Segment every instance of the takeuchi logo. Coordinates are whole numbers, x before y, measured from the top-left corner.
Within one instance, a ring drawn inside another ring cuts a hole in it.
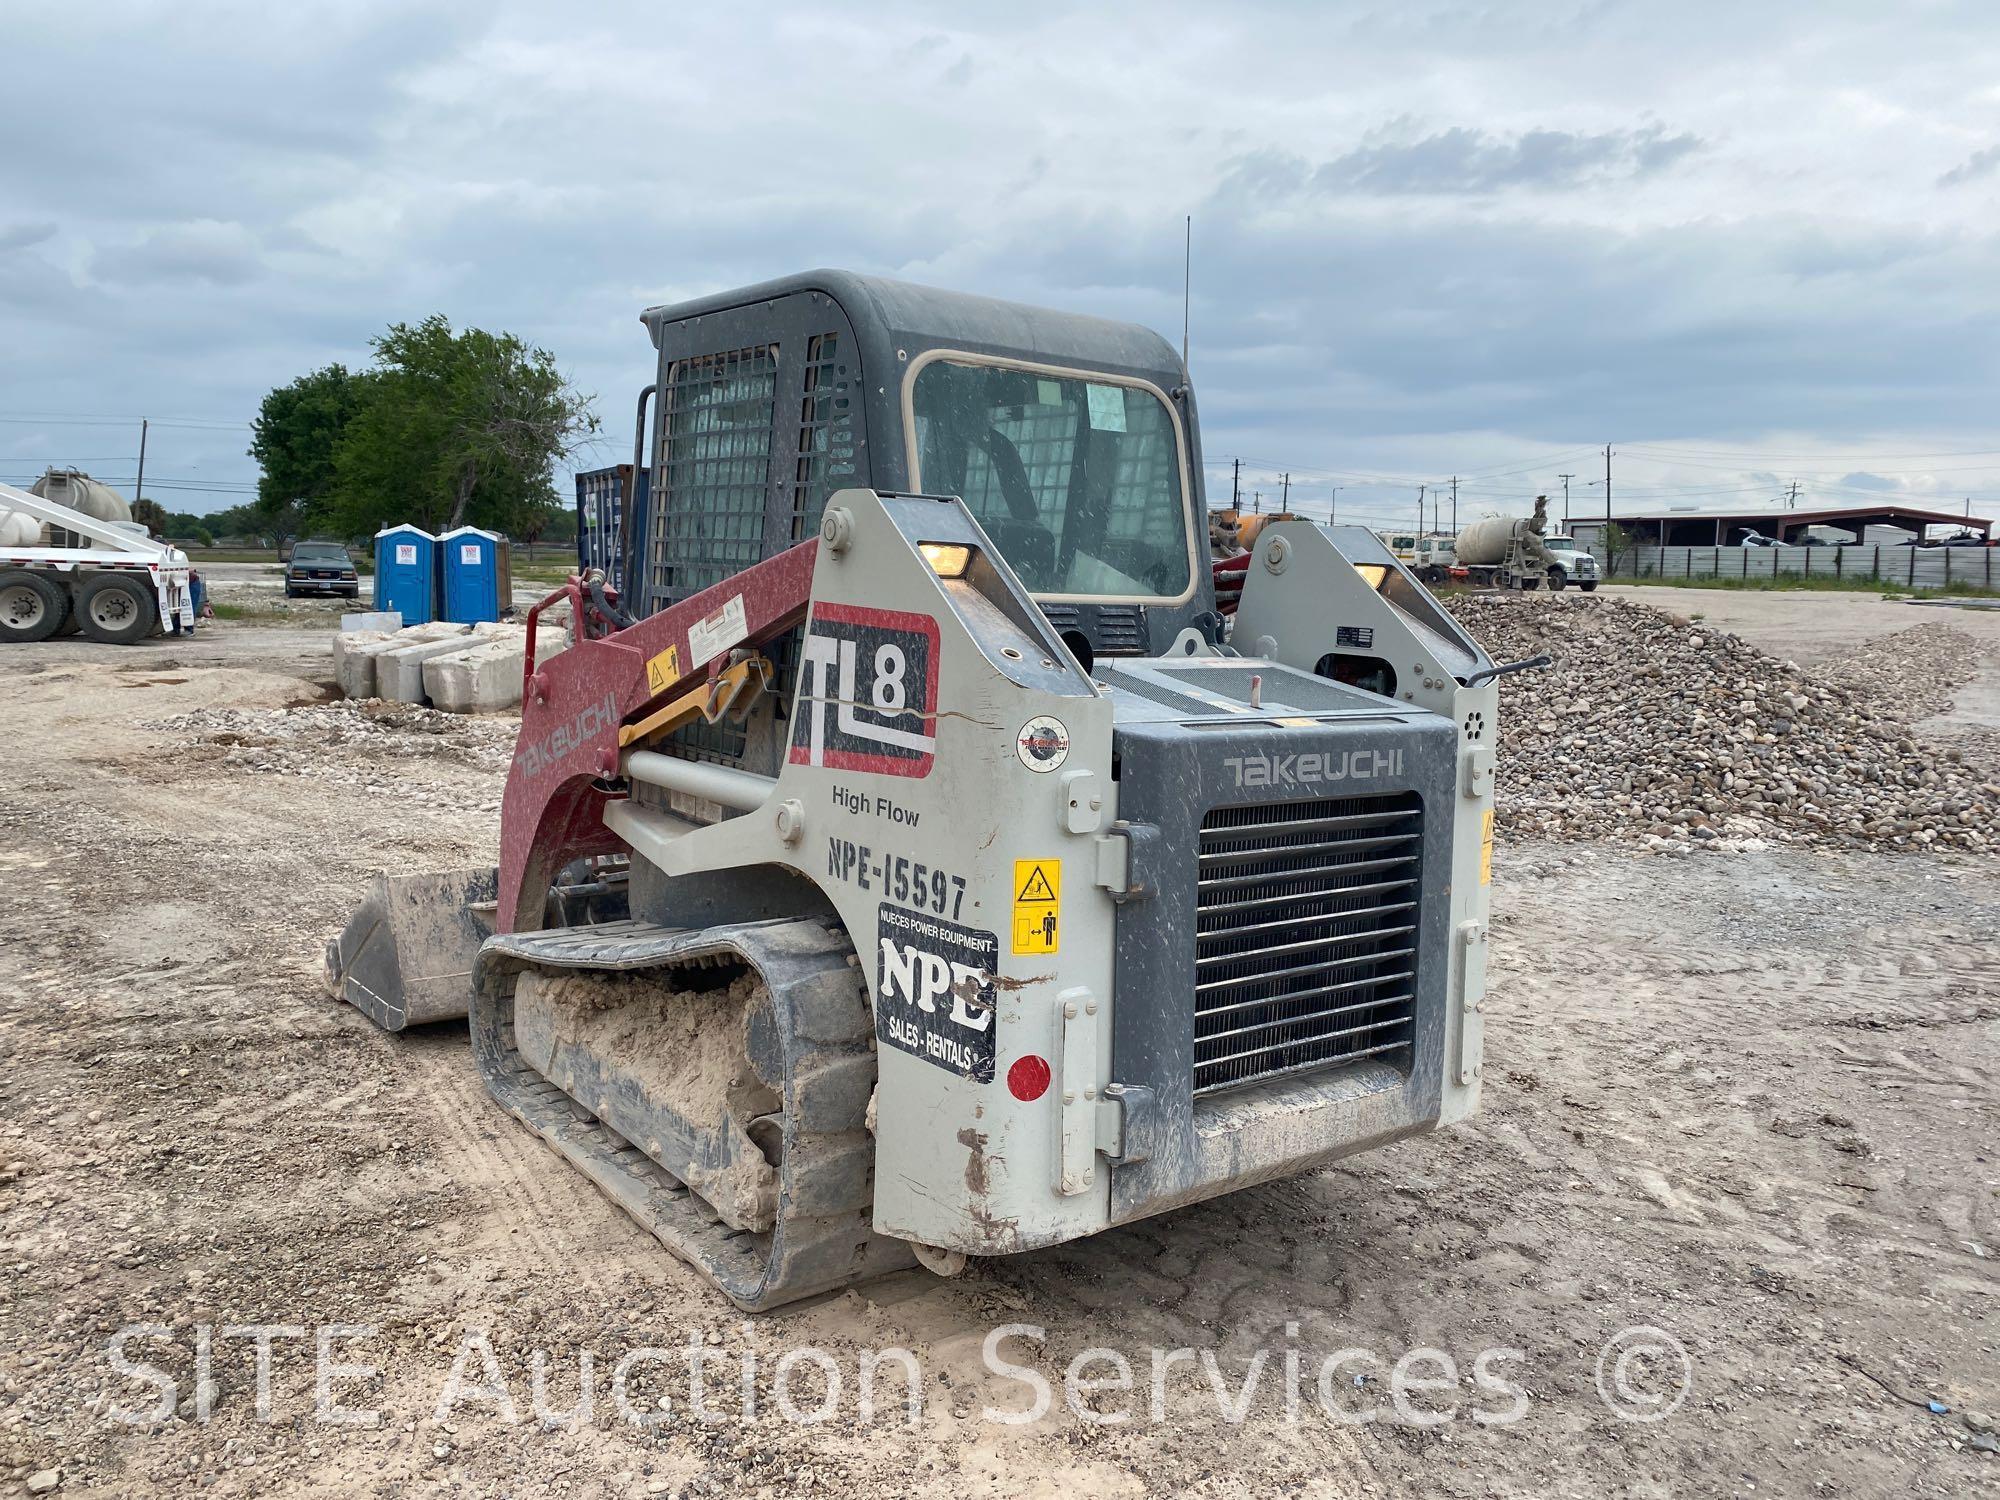
[[[519,752],[514,760],[522,775],[532,778],[566,758],[571,752],[602,734],[617,722],[616,696],[608,692],[602,700],[588,705],[565,723],[557,726],[539,740]]]
[[[1311,752],[1274,755],[1261,752],[1251,756],[1225,758],[1224,765],[1230,769],[1239,788],[1298,786],[1402,776],[1404,767],[1404,752],[1400,749],[1386,750],[1360,749],[1342,752]]]

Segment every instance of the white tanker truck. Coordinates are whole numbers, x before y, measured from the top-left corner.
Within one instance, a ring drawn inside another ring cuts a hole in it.
[[[0,643],[34,643],[74,631],[101,642],[129,644],[162,632],[180,636],[196,627],[188,557],[178,549],[151,539],[145,527],[132,521],[130,508],[116,492],[76,471],[50,471],[27,492],[0,483]]]
[[[1597,560],[1566,536],[1547,537],[1547,500],[1541,495],[1530,518],[1488,517],[1466,526],[1454,539],[1449,564],[1438,563],[1437,570],[1479,585],[1529,590],[1546,583],[1553,592],[1573,582],[1586,592],[1596,590],[1600,578]]]

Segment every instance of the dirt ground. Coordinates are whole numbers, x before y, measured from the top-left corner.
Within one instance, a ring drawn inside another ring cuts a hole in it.
[[[1665,861],[1620,845],[1503,845],[1496,862],[1485,1109],[1468,1125],[1085,1242],[976,1266],[954,1282],[912,1273],[755,1321],[742,1318],[485,1098],[458,1024],[391,1038],[321,991],[321,948],[373,873],[491,860],[510,723],[331,705],[325,631],[221,625],[190,640],[120,650],[67,641],[0,652],[9,751],[0,802],[0,1265],[0,1490],[86,1495],[919,1495],[1957,1496],[2000,1489],[2000,1459],[1977,1446],[2000,1405],[2000,868],[1986,859],[1789,851]],[[1798,596],[1776,625],[1837,650],[1825,596]],[[1063,1371],[1089,1349],[1081,1374],[1106,1379],[1127,1359],[1135,1385],[1063,1399]],[[286,1325],[271,1341],[269,1421],[259,1417],[251,1325]],[[1055,1386],[1053,1410],[1021,1426],[995,1419],[1030,1405],[1029,1370]],[[903,1367],[873,1352],[909,1349],[922,1387],[914,1420],[901,1402]],[[569,1424],[583,1351],[593,1357],[594,1412]],[[489,1345],[518,1422],[480,1384]],[[1164,1366],[1158,1420],[1149,1397],[1156,1350],[1194,1352]],[[546,1418],[529,1410],[536,1354],[547,1360]],[[824,1423],[788,1421],[819,1406],[832,1370],[840,1398]],[[688,1366],[707,1371],[708,1418],[690,1409]],[[871,1422],[856,1401],[864,1368],[884,1392]],[[198,1402],[194,1376],[205,1329],[211,1390]],[[1303,1398],[1288,1412],[1287,1361],[1297,1358]],[[436,1421],[456,1364],[462,1400]],[[314,1416],[322,1363],[331,1419]]]

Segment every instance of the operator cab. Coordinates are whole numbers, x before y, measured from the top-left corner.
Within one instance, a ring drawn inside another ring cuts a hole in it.
[[[644,313],[658,356],[657,380],[640,399],[643,442],[634,467],[651,471],[643,512],[624,537],[627,596],[635,613],[651,613],[816,535],[828,495],[847,487],[961,497],[1067,645],[1087,667],[1096,657],[1159,655],[1189,625],[1219,640],[1212,584],[1196,521],[1205,514],[1193,395],[1175,350],[1143,327],[835,271],[816,271]]]

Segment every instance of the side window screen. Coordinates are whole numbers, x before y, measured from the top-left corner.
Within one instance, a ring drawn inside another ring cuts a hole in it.
[[[650,581],[664,598],[677,600],[723,580],[762,559],[778,367],[776,345],[760,346],[675,361],[669,368],[662,397],[660,489],[654,503],[655,524],[650,543]]]
[[[1126,599],[1174,599],[1188,590],[1193,574],[1176,436],[1169,410],[1152,391],[1077,374],[1050,374],[967,361],[937,360],[917,370],[912,391],[921,490],[960,496],[1033,593]]]
[[[840,335],[831,332],[811,337],[803,370],[798,457],[794,489],[791,538],[795,543],[815,535],[829,494],[858,483],[858,456],[855,430],[858,372],[851,373],[851,355],[841,347]]]

